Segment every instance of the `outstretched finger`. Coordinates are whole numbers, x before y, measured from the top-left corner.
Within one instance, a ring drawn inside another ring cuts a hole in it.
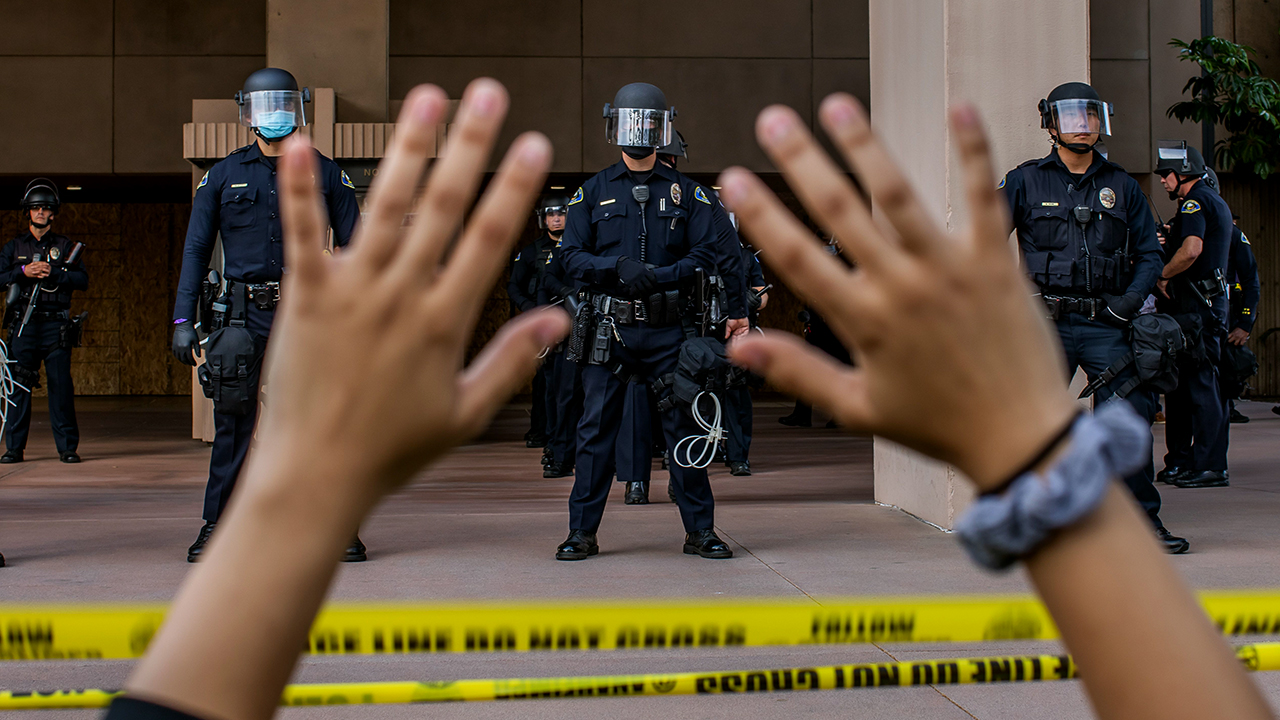
[[[1009,211],[1003,193],[997,189],[989,143],[975,108],[966,104],[956,107],[951,114],[951,126],[958,148],[966,189],[970,219],[974,242],[1007,252],[1009,220]]]
[[[318,171],[315,155],[309,142],[300,136],[287,141],[279,163],[279,194],[286,266],[290,269],[291,292],[304,291],[322,280],[324,269],[323,249],[326,224],[315,179]]]
[[[825,99],[819,110],[820,120],[834,143],[845,156],[879,208],[898,233],[903,247],[918,255],[938,254],[945,246],[945,233],[933,220],[898,165],[874,135],[866,111],[857,100],[845,93],[836,93]]]
[[[550,308],[541,311],[526,313],[504,325],[486,347],[463,372],[459,380],[459,391],[455,426],[468,437],[480,432],[487,426],[496,410],[514,394],[533,373],[539,362],[538,355],[544,349],[556,343],[566,335],[570,326],[569,317],[562,309]]]
[[[721,196],[740,221],[741,226],[753,245],[759,248],[771,267],[782,276],[787,285],[798,290],[806,299],[825,313],[846,314],[850,303],[858,304],[863,292],[844,265],[826,251],[813,235],[777,198],[757,177],[742,168],[730,168],[720,178]]]
[[[732,361],[764,377],[772,384],[788,394],[832,412],[845,428],[864,431],[872,427],[874,420],[872,407],[868,396],[864,372],[842,364],[790,333],[772,331],[760,336],[753,336],[737,340],[729,346],[728,353]]]
[[[885,240],[872,221],[871,213],[847,177],[808,131],[795,111],[785,106],[772,106],[761,112],[757,121],[757,136],[761,146],[784,175],[803,203],[823,225],[839,237],[854,261],[875,273],[900,250]]]
[[[425,191],[415,210],[415,223],[409,233],[397,272],[425,278],[433,277],[441,260],[462,224],[463,218],[475,195],[505,117],[509,101],[506,90],[501,83],[490,78],[480,78],[472,81],[465,92],[455,120],[451,126],[447,146],[433,170]]]
[[[371,269],[380,269],[390,264],[401,244],[401,230],[405,217],[412,205],[420,181],[424,173],[439,124],[444,117],[448,103],[446,93],[436,86],[424,85],[413,89],[407,97],[397,122],[395,134],[370,188],[359,239],[352,251]]]
[[[508,260],[510,247],[524,225],[534,198],[541,188],[551,161],[552,147],[547,137],[531,131],[516,139],[504,159],[497,174],[482,198],[440,279],[440,294],[452,317],[457,317],[464,326],[469,328],[486,298],[489,289]]]

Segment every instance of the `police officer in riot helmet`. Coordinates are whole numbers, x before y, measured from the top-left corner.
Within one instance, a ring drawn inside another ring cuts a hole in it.
[[[174,313],[173,355],[180,361],[194,367],[202,350],[206,360],[198,374],[205,394],[214,401],[215,433],[203,514],[205,523],[187,554],[189,563],[198,560],[229,500],[251,440],[258,409],[258,387],[261,365],[279,296],[284,265],[283,242],[276,179],[276,160],[283,152],[283,141],[306,125],[305,104],[310,101],[310,90],[300,87],[292,74],[280,68],[265,68],[252,73],[236,96],[241,124],[252,128],[256,141],[233,152],[209,169],[197,185],[186,239]],[[317,152],[317,180],[322,192],[335,247],[345,246],[353,233],[359,211],[353,183],[333,161]],[[223,259],[222,278],[209,271],[215,241],[220,239]],[[365,560],[365,547],[355,537],[343,560]],[[209,335],[202,349],[199,331]]]
[[[6,451],[0,458],[4,464],[23,462],[31,418],[31,390],[38,386],[40,364],[45,365],[50,418],[59,458],[63,463],[78,463],[79,432],[74,405],[74,392],[70,361],[72,348],[80,346],[80,333],[85,314],[73,319],[70,313],[72,292],[88,288],[88,276],[81,256],[82,245],[50,229],[62,206],[55,183],[42,177],[28,184],[21,201],[22,215],[28,226],[27,231],[0,248],[0,283],[9,287],[5,323],[9,330],[9,358],[15,384],[4,428]]]
[[[1111,135],[1112,104],[1103,101],[1091,86],[1074,81],[1056,87],[1037,107],[1053,147],[1046,157],[1029,161],[1010,171],[1000,183],[1007,197],[1025,268],[1059,333],[1070,374],[1081,368],[1093,382],[1129,354],[1128,324],[1139,312],[1158,280],[1162,261],[1154,221],[1144,195],[1136,181],[1098,149],[1099,141]],[[1189,542],[1170,533],[1159,519],[1160,497],[1154,485],[1154,466],[1149,462],[1147,467],[1124,480],[1151,520],[1157,536],[1169,553],[1187,551]],[[1100,402],[1119,395],[1151,422],[1157,410],[1156,394],[1137,382],[1134,368],[1129,364],[1096,391]]]
[[[1166,454],[1160,480],[1182,488],[1223,487],[1229,484],[1227,469],[1228,409],[1220,390],[1218,373],[1228,322],[1227,272],[1233,226],[1230,208],[1216,191],[1203,179],[1208,171],[1199,151],[1183,142],[1162,142],[1158,148],[1158,162],[1155,170],[1172,199],[1179,201],[1179,209],[1171,225],[1165,250],[1166,260],[1158,284],[1158,308],[1180,319],[1197,318],[1197,329],[1187,333],[1189,338],[1198,338],[1203,357],[1185,358],[1180,365],[1178,388],[1166,394]]]
[[[681,301],[680,285],[695,278],[698,269],[715,268],[715,235],[712,198],[707,189],[658,162],[654,151],[671,141],[674,111],[659,88],[646,83],[632,83],[621,88],[604,110],[607,141],[620,147],[622,159],[586,181],[571,197],[560,255],[568,275],[586,287],[596,324],[590,335],[590,356],[583,370],[584,408],[579,424],[574,486],[569,499],[569,536],[557,549],[557,560],[581,560],[600,552],[596,538],[614,473],[615,451],[626,384],[633,376],[655,385],[674,371],[681,344],[693,332],[686,302]],[[706,470],[672,463],[672,485],[686,534],[682,551],[708,558],[729,558],[733,551],[713,532],[714,502]],[[687,412],[675,404],[662,412],[663,431],[668,447],[698,431]]]
[[[522,248],[513,261],[507,288],[509,297],[518,312],[526,312],[540,305],[538,295],[543,275],[552,250],[558,243],[563,232],[565,212],[568,198],[560,195],[549,195],[542,198],[535,211],[540,232],[534,241]],[[525,437],[527,447],[544,447],[548,444],[549,429],[555,420],[550,416],[554,406],[547,403],[547,388],[552,369],[546,361],[535,374],[532,385],[531,426]]]

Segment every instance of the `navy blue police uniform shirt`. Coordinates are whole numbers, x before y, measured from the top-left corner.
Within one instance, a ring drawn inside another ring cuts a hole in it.
[[[25,289],[38,282],[42,283],[42,290],[35,309],[43,311],[69,310],[72,290],[86,290],[88,286],[88,277],[82,253],[72,265],[60,264],[57,258],[51,259],[53,249],[63,261],[69,257],[75,242],[66,236],[50,231],[37,240],[28,229],[24,234],[8,242],[0,250],[0,288],[16,282]],[[28,278],[23,271],[23,266],[32,262],[38,252],[42,260],[51,264],[51,274],[45,279]],[[44,290],[52,286],[53,292]]]
[[[1231,297],[1229,323],[1231,329],[1239,328],[1247,332],[1251,332],[1256,318],[1256,312],[1260,299],[1260,282],[1256,260],[1247,236],[1233,223],[1230,255],[1227,274],[1228,281],[1231,285]]]
[[[619,257],[642,260],[640,238],[642,227],[639,203],[633,198],[632,188],[637,184],[622,160],[585,181],[570,201],[559,256],[569,277],[597,291],[617,294],[618,288],[615,266]],[[713,221],[714,200],[703,187],[657,162],[647,180],[651,195],[646,205],[644,220],[648,235],[643,261],[653,266],[660,288],[675,289],[679,280],[692,276],[698,268],[712,274],[716,267],[716,236]]]
[[[225,262],[224,275],[229,279],[249,283],[273,282],[281,280],[284,264],[283,238],[277,189],[275,158],[266,158],[256,142],[233,152],[210,169],[198,183],[185,242],[182,267],[173,319],[194,319],[201,283],[206,274],[216,238],[221,233]],[[317,151],[319,185],[337,247],[345,246],[351,238],[359,213],[354,185],[337,164]]]
[[[1232,223],[1230,210],[1223,199],[1203,181],[1198,181],[1188,190],[1187,194],[1179,203],[1179,208],[1174,225],[1176,232],[1169,240],[1169,246],[1165,249],[1171,259],[1188,237],[1200,237],[1203,242],[1201,253],[1182,274],[1192,280],[1213,279],[1216,270],[1221,270],[1225,277],[1231,246]]]
[[[718,271],[724,279],[729,304],[725,309],[729,318],[747,318],[746,298],[747,286],[746,268],[742,261],[741,240],[721,202],[714,197],[713,212],[713,224],[716,234],[715,252]]]
[[[1043,202],[1067,201],[1066,188],[1068,184],[1080,187],[1095,184],[1115,188],[1115,194],[1123,200],[1107,210],[1124,223],[1133,261],[1133,275],[1124,293],[1135,293],[1145,297],[1153,291],[1164,267],[1162,251],[1156,232],[1155,222],[1145,196],[1137,182],[1119,165],[1094,152],[1092,163],[1080,179],[1073,178],[1054,148],[1046,157],[1026,163],[1008,172],[999,185],[1006,195],[1022,255],[1038,251],[1032,242],[1033,216]],[[1053,182],[1048,185],[1061,193],[1061,197],[1029,198],[1027,190],[1027,174],[1048,174]],[[1089,199],[1092,204],[1099,192],[1091,192]]]

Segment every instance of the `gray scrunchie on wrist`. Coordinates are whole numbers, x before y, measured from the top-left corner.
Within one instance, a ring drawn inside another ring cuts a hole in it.
[[[1152,440],[1149,426],[1124,400],[1106,402],[1094,415],[1083,414],[1073,425],[1068,451],[1043,475],[1026,473],[1017,478],[1002,495],[979,497],[958,521],[955,530],[962,545],[976,563],[990,569],[1005,569],[1034,551],[1055,531],[1077,523],[1099,506],[1114,478],[1122,478],[1140,469],[1149,457]]]

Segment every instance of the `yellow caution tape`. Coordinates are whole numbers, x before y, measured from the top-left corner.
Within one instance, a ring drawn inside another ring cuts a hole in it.
[[[787,668],[768,670],[696,672],[583,677],[466,680],[439,682],[395,682],[304,684],[286,686],[280,705],[297,706],[545,699],[782,692],[932,685],[1032,682],[1071,679],[1078,675],[1071,656],[1040,655],[993,657]],[[121,691],[86,689],[24,693],[0,690],[0,710],[92,708],[104,707]],[[1280,670],[1280,642],[1237,647],[1237,655],[1250,670]]]
[[[495,602],[431,604],[334,604],[322,610],[310,632],[307,651],[315,655],[559,651],[896,642],[973,642],[1003,640],[1053,640],[1059,635],[1045,607],[1030,596],[981,597],[849,598],[824,601],[798,600],[697,601]],[[0,605],[0,660],[117,659],[140,657],[164,619],[164,606],[34,606]],[[1280,592],[1205,592],[1200,598],[1211,619],[1228,635],[1280,633]]]

